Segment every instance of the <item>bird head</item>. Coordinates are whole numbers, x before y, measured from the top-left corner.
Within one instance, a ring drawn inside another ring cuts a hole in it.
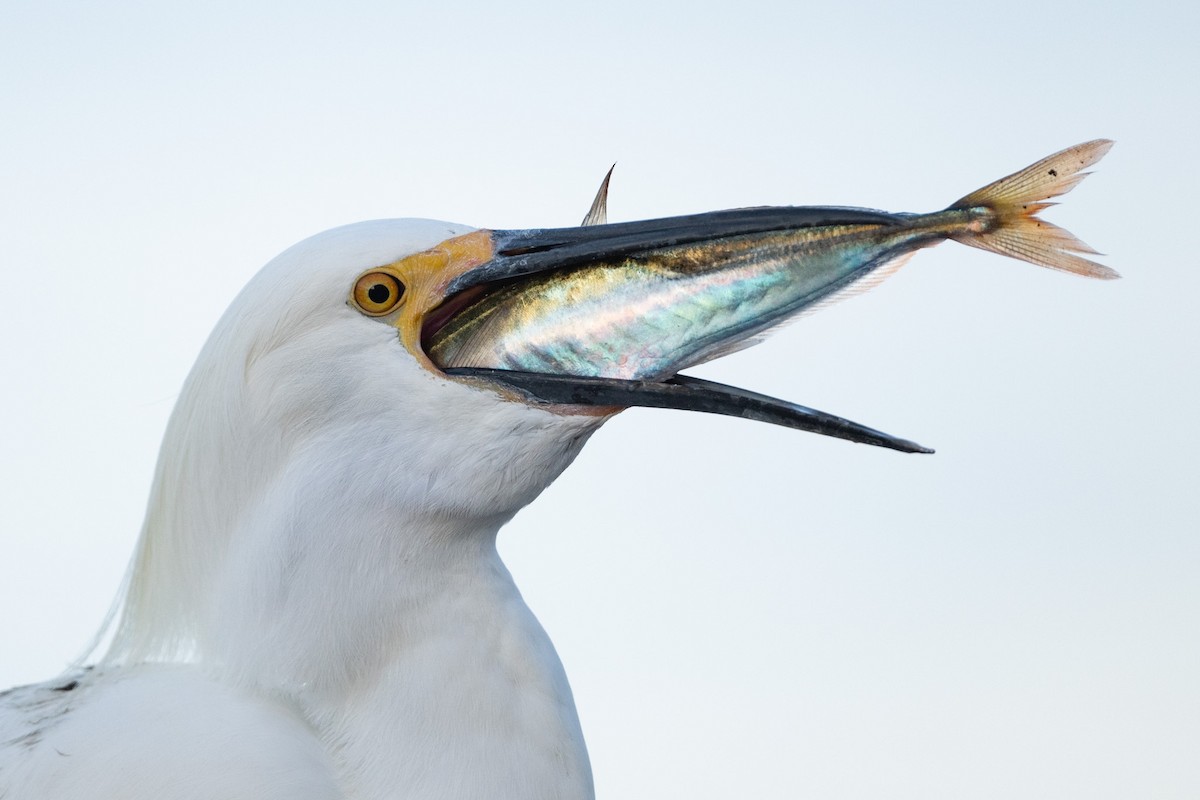
[[[719,245],[747,227],[741,214],[731,221],[720,214],[616,225],[524,231],[492,231],[427,220],[379,220],[338,228],[299,243],[273,260],[249,283],[219,324],[197,366],[195,382],[220,379],[220,386],[187,387],[181,406],[197,408],[187,419],[227,411],[219,426],[257,476],[273,474],[270,464],[255,463],[265,454],[278,453],[289,466],[303,453],[319,453],[325,462],[311,468],[322,474],[352,477],[369,468],[379,483],[398,478],[390,490],[409,510],[481,515],[510,514],[529,501],[569,463],[589,434],[624,406],[648,403],[694,409],[694,386],[672,386],[673,395],[663,402],[661,379],[702,358],[662,353],[634,338],[621,340],[634,352],[613,354],[614,344],[587,330],[572,336],[570,355],[530,373],[511,369],[499,355],[478,364],[480,344],[526,342],[545,335],[542,317],[552,316],[592,285],[571,285],[565,299],[506,319],[504,326],[475,324],[492,312],[480,299],[598,262],[619,264],[631,248],[654,254],[689,236],[712,246],[714,262],[729,256]],[[707,383],[709,410],[742,413],[748,392],[716,392]],[[706,358],[748,338],[758,330],[745,324],[707,346]],[[752,216],[754,225],[778,225],[772,211]],[[611,299],[601,290],[604,310],[629,299],[628,293]],[[850,424],[837,418],[832,432],[849,438]],[[631,374],[625,363],[645,363],[653,350],[652,366]],[[468,347],[453,338],[465,328],[474,336]],[[691,248],[686,258],[703,260],[708,250]],[[888,446],[909,446],[905,441],[877,435]],[[802,416],[811,429],[821,430],[821,422]],[[645,330],[646,338],[661,339],[661,330]],[[781,403],[785,411],[810,410]],[[638,319],[627,322],[640,336]]]
[[[421,332],[444,315],[450,284],[486,259],[470,228],[443,222],[407,219],[370,221],[335,229],[298,243],[268,263],[240,293],[214,331],[180,400],[180,411],[188,427],[199,422],[210,442],[223,439],[231,460],[247,464],[257,481],[312,459],[306,468],[331,480],[374,486],[411,512],[477,516],[508,516],[527,503],[569,463],[588,436],[616,409],[542,404],[517,397],[510,388],[446,376],[424,352]],[[185,429],[171,432],[192,439]]]

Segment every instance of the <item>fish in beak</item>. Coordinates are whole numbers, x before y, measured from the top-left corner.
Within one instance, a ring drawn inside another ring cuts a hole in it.
[[[528,402],[609,409],[640,405],[701,411],[744,417],[907,452],[933,452],[917,444],[826,413],[740,389],[680,375],[678,371],[748,346],[773,328],[849,293],[869,288],[897,270],[915,251],[951,239],[1042,266],[1097,278],[1116,278],[1115,271],[1077,254],[1096,252],[1067,232],[1037,217],[1049,198],[1069,192],[1112,144],[1098,139],[1066,149],[960,199],[940,212],[916,214],[833,207],[765,207],[722,211],[655,220],[554,229],[475,231],[361,276],[359,286],[389,274],[417,295],[397,324],[407,346],[443,375],[502,388]],[[604,220],[604,186],[584,223]]]

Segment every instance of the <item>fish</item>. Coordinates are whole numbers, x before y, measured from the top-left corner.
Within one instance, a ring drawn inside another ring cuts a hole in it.
[[[575,228],[490,232],[505,279],[477,285],[455,297],[453,307],[425,329],[424,349],[435,365],[447,371],[489,370],[634,381],[663,381],[683,370],[753,344],[784,323],[872,287],[894,273],[918,251],[951,240],[1050,269],[1096,279],[1117,279],[1117,271],[1084,256],[1100,254],[1069,232],[1037,216],[1054,203],[1048,201],[1073,189],[1111,148],[1111,140],[1097,139],[1064,149],[962,197],[944,209],[930,213],[891,213],[861,208],[823,207],[760,207],[628,223],[591,224]],[[543,268],[553,258],[554,269]]]

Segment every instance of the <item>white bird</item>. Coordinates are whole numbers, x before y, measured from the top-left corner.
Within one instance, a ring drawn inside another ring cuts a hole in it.
[[[847,209],[761,209],[564,230],[485,231],[429,220],[382,220],[335,229],[294,246],[266,265],[233,302],[205,346],[184,386],[165,435],[143,529],[108,651],[94,665],[0,695],[0,797],[5,800],[144,799],[591,798],[591,769],[567,679],[550,640],[525,604],[495,549],[497,530],[565,470],[592,433],[623,406],[642,403],[738,414],[901,449],[920,447],[817,412],[715,384],[662,381],[683,366],[717,356],[930,244],[951,237],[1048,266],[1105,277],[1112,271],[1070,253],[1084,247],[1058,228],[1049,244],[1012,205],[1065,192],[1108,147],[1097,141],[1057,154],[934,215],[894,215]],[[638,298],[670,286],[669,310],[690,322],[663,332],[647,308],[627,315],[630,293],[611,287],[649,265],[658,271],[637,286]],[[533,374],[504,363],[466,363],[500,341],[513,358],[556,356],[560,374]],[[783,248],[805,292],[802,302],[760,282]],[[631,328],[645,346],[616,358],[588,325]],[[754,291],[714,308],[712,285],[728,286],[733,269]],[[569,317],[590,295],[620,318]],[[545,324],[567,314],[570,343]],[[603,191],[584,222],[604,222]],[[626,354],[652,365],[623,373]],[[503,320],[481,334],[473,325],[484,319]],[[570,302],[545,300],[566,287]],[[753,304],[779,294],[774,310]],[[704,313],[683,313],[696,296]],[[1012,193],[1015,179],[1037,185]],[[710,326],[728,310],[719,336]]]

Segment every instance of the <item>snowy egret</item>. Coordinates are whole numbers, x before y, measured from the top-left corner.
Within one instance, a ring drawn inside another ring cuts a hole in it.
[[[1062,151],[929,215],[837,208],[759,208],[632,223],[604,224],[604,189],[580,228],[496,232],[429,220],[383,220],[338,228],[300,243],[270,262],[244,289],[216,327],[187,380],[165,435],[143,531],[109,648],[96,664],[0,695],[0,798],[585,798],[593,796],[591,771],[569,685],[549,639],[523,601],[494,547],[498,529],[565,470],[591,434],[624,406],[646,404],[735,414],[912,452],[924,448],[833,416],[721,385],[675,377],[678,370],[741,347],[791,317],[891,273],[915,251],[949,238],[1042,265],[1094,277],[1116,277],[1110,269],[1075,254],[1091,251],[1068,233],[1036,218],[1046,199],[1072,188],[1110,144],[1099,140]]]

